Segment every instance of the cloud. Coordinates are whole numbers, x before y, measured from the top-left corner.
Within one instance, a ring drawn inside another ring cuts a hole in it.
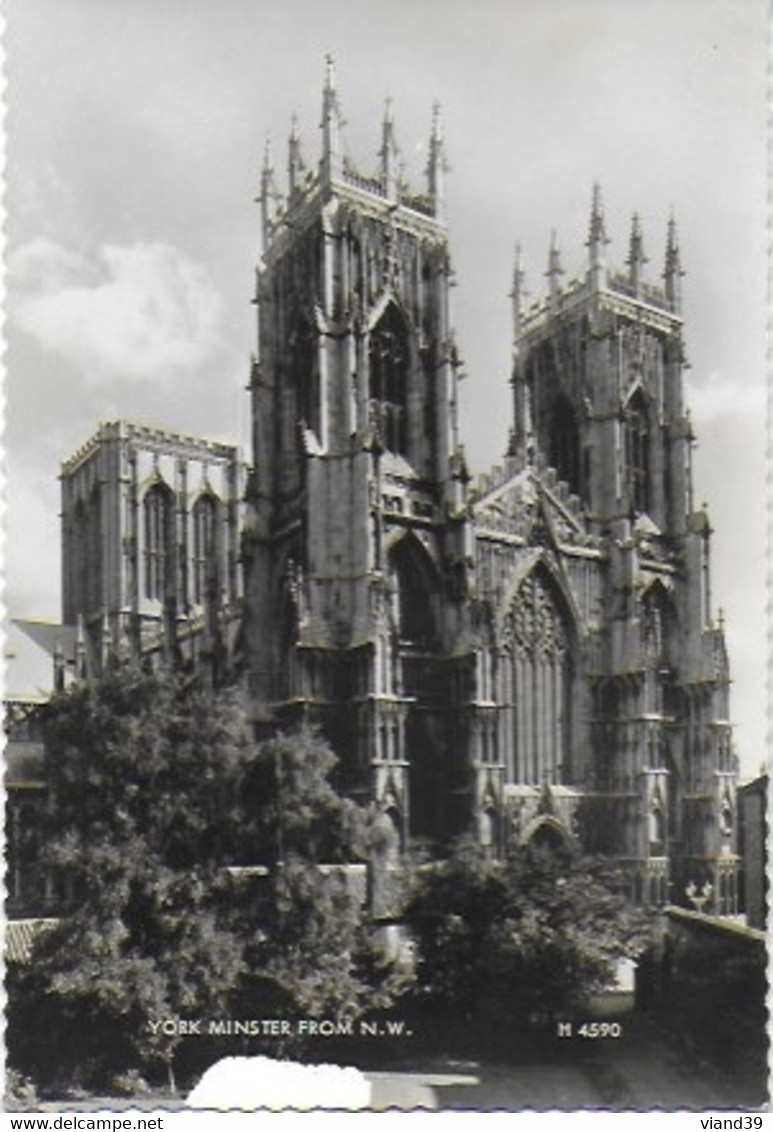
[[[35,470],[26,463],[9,456],[6,463],[4,574],[6,606],[12,616],[56,618],[60,615],[60,574],[59,489],[55,475]]]
[[[687,399],[694,418],[699,425],[710,425],[731,417],[751,417],[764,423],[767,404],[767,389],[763,380],[753,377],[743,382],[728,380],[727,376],[717,371],[711,371],[705,381],[691,386],[688,390]]]
[[[14,324],[36,340],[46,350],[78,365],[86,382],[97,387],[117,375],[136,383],[164,381],[201,366],[218,346],[223,303],[203,268],[167,244],[103,245],[91,259],[47,239],[37,239],[20,247],[9,258],[9,315]]]

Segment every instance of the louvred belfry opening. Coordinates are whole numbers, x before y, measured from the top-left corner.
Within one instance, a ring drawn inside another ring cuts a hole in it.
[[[405,456],[408,451],[408,388],[410,369],[410,355],[408,330],[402,317],[394,305],[390,304],[370,336],[368,351],[371,411],[376,423],[383,446],[388,450]]]
[[[625,455],[632,509],[637,513],[648,513],[650,506],[650,427],[646,399],[638,391],[631,399],[626,407],[624,417]]]

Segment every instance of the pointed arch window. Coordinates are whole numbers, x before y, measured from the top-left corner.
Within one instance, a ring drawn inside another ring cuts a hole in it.
[[[84,582],[86,594],[85,611],[92,611],[100,608],[102,604],[102,543],[101,498],[100,488],[97,484],[92,490],[88,504],[85,529],[85,567]]]
[[[566,781],[569,773],[570,755],[570,704],[571,660],[568,627],[555,595],[554,585],[542,569],[530,572],[520,587],[508,614],[505,626],[501,664],[509,710],[504,715],[507,774],[510,782],[537,785]]]
[[[169,584],[172,580],[174,513],[172,491],[163,484],[156,484],[147,491],[143,503],[144,533],[144,569],[145,594],[148,598],[161,601],[166,597]]]
[[[556,470],[560,478],[568,484],[573,493],[579,494],[581,487],[581,456],[579,431],[574,410],[566,397],[559,394],[554,404],[551,416],[550,437],[550,463]]]
[[[640,623],[641,641],[645,659],[649,665],[665,669],[668,665],[673,639],[676,629],[676,614],[672,598],[663,586],[657,580],[644,594],[642,598]]]
[[[646,401],[641,392],[637,392],[627,406],[624,418],[625,456],[628,477],[631,506],[636,513],[644,513],[650,509],[650,440],[649,417]]]
[[[409,537],[400,541],[390,554],[390,566],[395,585],[395,618],[400,642],[428,649],[433,648],[436,642],[433,609],[434,571],[426,553],[417,541]]]
[[[322,411],[319,363],[316,338],[310,326],[303,322],[296,332],[292,353],[292,374],[297,397],[297,418],[321,440],[322,424]]]
[[[70,539],[71,565],[70,581],[73,609],[78,613],[83,613],[87,611],[87,598],[85,590],[85,585],[88,574],[88,526],[86,505],[82,499],[78,499],[74,506],[69,534]]]
[[[217,583],[218,570],[217,553],[217,533],[218,501],[213,494],[208,493],[197,498],[192,510],[193,546],[193,597],[196,604],[203,604],[214,597]]]
[[[408,446],[408,429],[407,396],[410,356],[408,331],[404,321],[395,307],[390,305],[370,335],[368,354],[371,405],[383,446],[394,453],[406,454]]]

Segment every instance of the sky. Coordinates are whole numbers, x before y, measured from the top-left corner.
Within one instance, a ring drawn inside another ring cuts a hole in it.
[[[766,683],[765,507],[766,379],[765,340],[766,2],[755,0],[281,0],[8,0],[6,41],[8,94],[6,398],[5,445],[7,488],[6,606],[13,617],[60,617],[59,466],[105,420],[124,418],[242,444],[248,458],[248,368],[256,332],[251,297],[260,246],[256,197],[263,150],[269,136],[282,185],[291,115],[296,114],[307,165],[319,160],[322,76],[327,52],[335,59],[348,155],[362,172],[375,171],[385,97],[390,96],[407,179],[422,188],[433,103],[440,102],[450,166],[447,211],[455,273],[454,318],[467,376],[462,386],[461,429],[472,471],[484,471],[504,452],[510,420],[511,280],[515,243],[521,243],[531,298],[542,295],[551,229],[555,231],[568,275],[583,272],[592,183],[602,185],[612,265],[624,265],[633,211],[641,216],[650,280],[659,283],[669,215],[676,218],[683,257],[688,397],[698,438],[695,460],[696,503],[708,502],[713,528],[714,609],[724,609],[734,683],[732,707],[743,774],[756,774],[764,758]]]

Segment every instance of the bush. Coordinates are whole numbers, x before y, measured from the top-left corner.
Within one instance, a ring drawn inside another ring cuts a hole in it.
[[[425,868],[406,916],[415,937],[418,954],[418,982],[432,1010],[502,1038],[541,1021],[570,1016],[613,979],[616,959],[641,953],[650,939],[649,915],[630,907],[615,891],[609,864],[566,852],[519,850],[502,863],[488,860],[473,845],[462,845],[447,862]]]
[[[22,1111],[38,1108],[38,1098],[35,1085],[28,1077],[12,1067],[6,1067],[5,1096],[5,1108],[10,1111]]]
[[[131,1098],[149,1095],[152,1091],[150,1086],[143,1076],[136,1070],[132,1069],[115,1075],[109,1083],[109,1095],[117,1097],[127,1097]]]

